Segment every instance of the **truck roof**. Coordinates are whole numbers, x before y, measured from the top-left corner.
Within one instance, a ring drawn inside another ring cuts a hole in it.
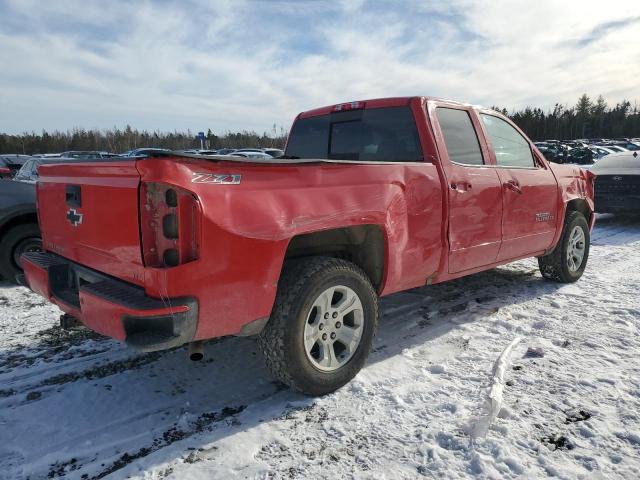
[[[361,100],[340,103],[317,108],[310,110],[301,112],[297,118],[306,118],[328,114],[332,112],[338,111],[355,109],[378,108],[408,106],[413,99],[427,102],[436,100],[449,103],[450,104],[468,107],[473,105],[467,103],[434,97],[422,96],[407,96],[405,97],[392,97]],[[483,108],[476,106],[474,107]]]

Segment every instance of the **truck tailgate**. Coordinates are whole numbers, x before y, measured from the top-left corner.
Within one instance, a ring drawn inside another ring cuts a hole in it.
[[[118,160],[44,165],[39,168],[38,197],[38,209],[44,248],[82,265],[143,286],[143,270],[140,241],[138,195],[140,177],[134,160]]]

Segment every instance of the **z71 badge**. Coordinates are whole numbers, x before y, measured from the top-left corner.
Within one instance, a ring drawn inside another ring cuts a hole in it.
[[[235,185],[240,184],[241,180],[241,174],[220,174],[202,173],[198,173],[194,172],[191,182],[194,183],[220,184],[231,185]]]

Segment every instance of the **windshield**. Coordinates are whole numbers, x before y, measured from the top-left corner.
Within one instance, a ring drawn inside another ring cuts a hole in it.
[[[285,155],[300,158],[309,158],[370,161],[421,161],[422,155],[415,121],[409,107],[382,108],[336,112],[326,115],[300,119],[295,122],[288,140]]]

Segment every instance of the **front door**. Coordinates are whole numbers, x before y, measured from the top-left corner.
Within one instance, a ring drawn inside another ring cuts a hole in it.
[[[482,148],[476,131],[480,129],[477,117],[470,109],[437,105],[435,109],[436,122],[433,122],[437,144],[443,160],[449,198],[449,225],[448,234],[450,247],[449,258],[449,273],[455,273],[487,265],[495,262],[500,248],[501,240],[502,205],[502,191],[501,182],[495,168],[488,164],[488,150]]]
[[[480,113],[492,153],[495,157],[496,169],[503,187],[502,245],[498,257],[498,261],[513,259],[525,255],[544,251],[552,244],[556,230],[558,200],[558,188],[556,178],[546,164],[535,157],[529,141],[508,122],[492,114]]]

